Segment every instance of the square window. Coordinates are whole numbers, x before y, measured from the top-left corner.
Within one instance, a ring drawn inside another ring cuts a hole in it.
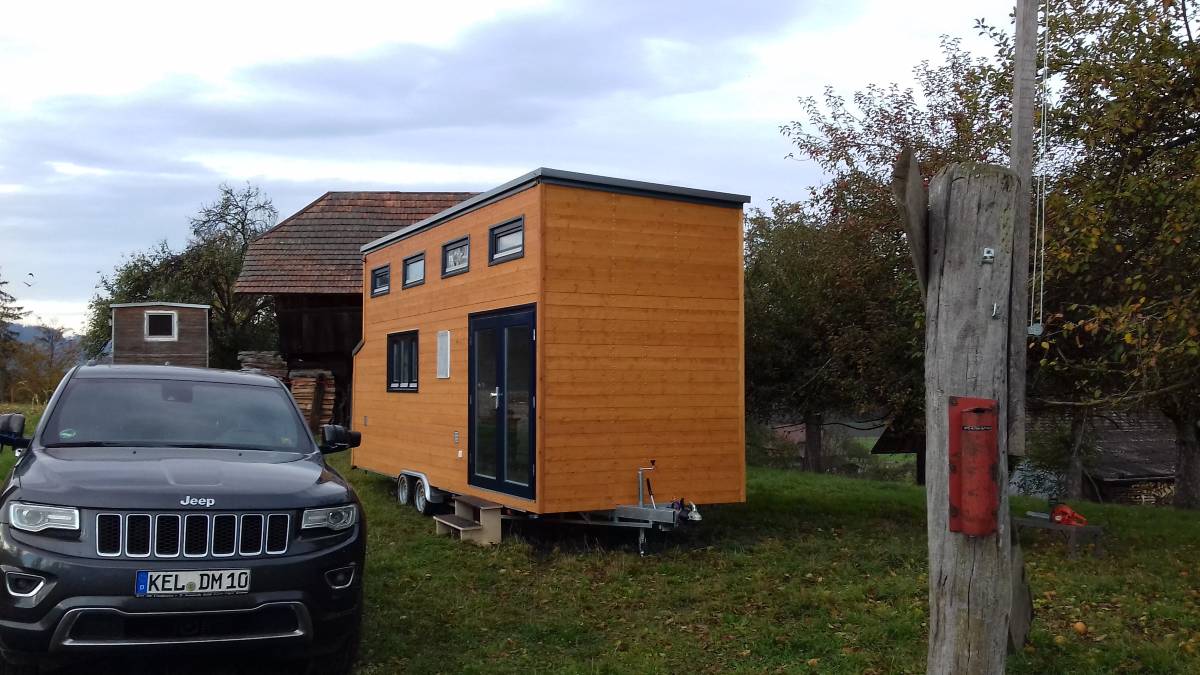
[[[173,312],[162,312],[146,311],[145,316],[145,325],[144,336],[147,341],[177,341],[177,314]]]
[[[523,257],[523,218],[519,218],[492,227],[489,233],[489,265],[512,259]]]
[[[418,331],[406,332],[387,335],[387,353],[388,372],[387,391],[394,392],[416,392],[418,388]]]
[[[442,277],[450,276],[468,271],[469,267],[469,238],[464,238],[450,242],[444,245],[442,251]]]
[[[385,265],[371,271],[371,296],[382,295],[388,293],[390,289],[390,265]]]
[[[422,284],[425,278],[425,268],[424,251],[422,253],[406,258],[403,263],[403,288],[406,288]]]

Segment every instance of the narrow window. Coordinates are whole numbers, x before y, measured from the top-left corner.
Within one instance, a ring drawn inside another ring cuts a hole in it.
[[[144,338],[149,341],[174,341],[178,339],[177,324],[177,312],[145,311]]]
[[[523,257],[523,217],[497,225],[491,228],[489,234],[489,265],[512,259]]]
[[[469,238],[465,237],[443,245],[442,254],[442,276],[445,277],[466,272],[469,268]]]
[[[406,332],[387,335],[387,349],[388,377],[387,390],[399,392],[416,392],[418,388],[418,331]]]
[[[425,278],[425,268],[424,251],[422,253],[406,258],[403,263],[403,282],[402,287],[407,288],[422,284]]]
[[[437,332],[437,378],[442,379],[446,379],[450,377],[450,331],[445,330]]]
[[[386,265],[373,269],[371,275],[371,295],[376,296],[386,294],[390,291],[390,265]]]

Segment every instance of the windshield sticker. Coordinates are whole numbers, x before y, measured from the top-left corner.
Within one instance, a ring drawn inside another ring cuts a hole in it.
[[[63,440],[70,440],[76,437],[77,433],[74,429],[67,428],[60,431],[59,434],[59,438]]]

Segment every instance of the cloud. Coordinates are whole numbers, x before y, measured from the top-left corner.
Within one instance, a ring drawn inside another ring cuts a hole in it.
[[[712,0],[621,0],[557,2],[550,0],[467,0],[435,6],[395,2],[373,12],[344,0],[337,7],[213,1],[202,11],[147,27],[159,8],[105,7],[64,28],[38,2],[21,5],[22,31],[0,26],[0,71],[13,78],[0,93],[0,273],[10,280],[36,270],[39,286],[21,291],[29,302],[86,303],[96,280],[126,253],[165,239],[178,246],[186,239],[188,217],[226,181],[254,180],[287,216],[328,189],[487,189],[540,165],[752,194],[760,204],[772,196],[796,198],[819,176],[813,167],[783,161],[789,147],[777,127],[798,115],[795,96],[819,92],[822,85],[889,78],[900,65],[937,55],[933,24],[913,33],[876,26],[871,16],[895,16],[885,2],[743,0],[736,4]],[[891,33],[901,53],[877,51]],[[945,11],[966,12],[947,0],[931,0]],[[955,19],[954,32],[969,33],[970,21]],[[228,26],[231,13],[245,20]]]

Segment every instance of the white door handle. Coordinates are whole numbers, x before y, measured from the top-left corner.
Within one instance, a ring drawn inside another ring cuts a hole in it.
[[[500,390],[498,386],[495,389],[495,391],[489,394],[493,399],[494,409],[498,409],[499,405]]]

